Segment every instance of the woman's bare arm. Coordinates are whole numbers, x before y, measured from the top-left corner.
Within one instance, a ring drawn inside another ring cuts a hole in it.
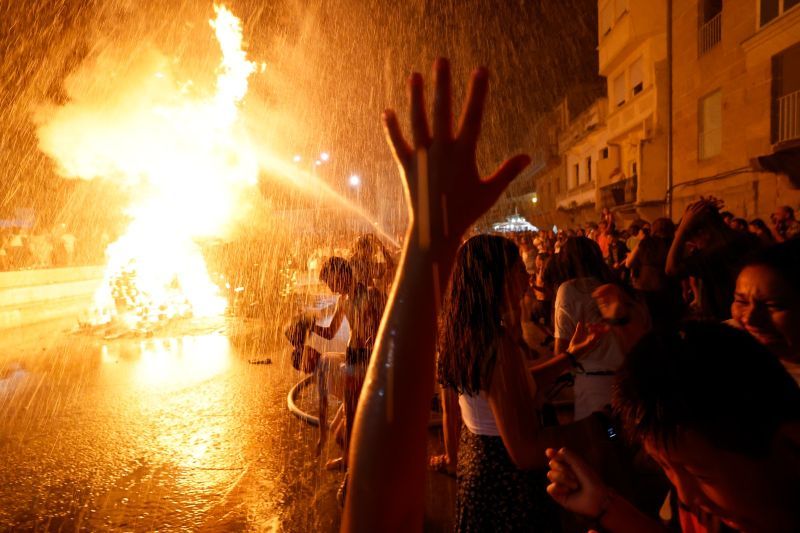
[[[488,73],[481,68],[473,73],[458,131],[452,132],[450,72],[448,61],[440,59],[434,65],[435,85],[432,130],[430,134],[423,96],[423,82],[420,74],[412,74],[409,81],[412,146],[405,141],[394,113],[388,110],[384,115],[384,125],[390,145],[401,169],[411,221],[397,275],[380,328],[358,407],[350,450],[350,481],[342,523],[342,531],[393,531],[422,530],[427,423],[434,386],[434,360],[438,309],[462,235],[496,200],[508,184],[530,161],[526,155],[506,160],[489,179],[482,179],[477,169],[475,153],[488,85]]]

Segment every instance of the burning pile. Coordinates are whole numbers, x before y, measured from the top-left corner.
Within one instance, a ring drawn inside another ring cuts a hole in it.
[[[131,221],[121,237],[106,249],[108,261],[104,284],[96,296],[96,323],[118,318],[131,327],[141,327],[178,316],[208,316],[224,312],[227,302],[210,276],[198,242],[203,239],[222,236],[235,219],[243,217],[243,198],[254,191],[259,171],[256,153],[240,116],[240,105],[248,90],[248,79],[257,69],[242,49],[242,32],[239,20],[225,6],[214,6],[216,18],[210,21],[222,53],[213,91],[202,92],[189,81],[178,81],[171,73],[168,59],[151,51],[131,60],[121,76],[102,55],[95,60],[95,64],[72,75],[65,84],[71,99],[66,105],[48,109],[40,123],[39,134],[42,149],[57,161],[63,176],[90,179],[98,177],[116,181],[134,191],[134,200],[126,211]]]

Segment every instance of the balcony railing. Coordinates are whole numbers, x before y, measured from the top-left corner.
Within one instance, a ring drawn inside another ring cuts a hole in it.
[[[604,186],[600,188],[600,201],[602,206],[610,208],[632,204],[636,202],[637,194],[638,177],[635,175],[610,185]]]
[[[721,28],[722,12],[721,12],[700,26],[698,33],[698,55],[703,55],[720,42],[722,26]]]
[[[800,138],[800,90],[778,98],[778,119],[777,142],[779,143]]]

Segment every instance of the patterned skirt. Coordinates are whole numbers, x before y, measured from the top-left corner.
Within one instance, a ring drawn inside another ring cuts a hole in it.
[[[462,427],[458,454],[456,515],[455,532],[557,532],[561,530],[557,506],[546,493],[547,479],[543,471],[521,471],[514,465],[500,437],[477,435]]]

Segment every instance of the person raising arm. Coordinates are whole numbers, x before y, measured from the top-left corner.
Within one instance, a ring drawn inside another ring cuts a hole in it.
[[[493,204],[507,186],[529,163],[529,156],[518,155],[507,160],[488,178],[482,179],[476,165],[476,149],[488,86],[488,72],[481,68],[473,73],[457,132],[452,131],[450,69],[447,60],[439,59],[434,64],[434,100],[430,132],[423,96],[424,88],[422,76],[415,72],[409,79],[412,144],[408,144],[402,135],[396,114],[388,109],[383,115],[384,129],[403,178],[410,219],[397,276],[380,329],[359,402],[350,450],[350,483],[341,527],[342,531],[422,530],[427,423],[434,384],[434,360],[437,314],[463,233]]]

